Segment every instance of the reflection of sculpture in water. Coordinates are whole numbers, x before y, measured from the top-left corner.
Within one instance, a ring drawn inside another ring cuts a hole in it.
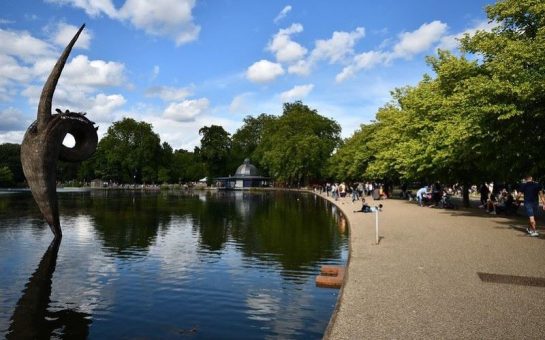
[[[63,112],[57,109],[58,114],[52,115],[51,110],[53,95],[61,73],[73,46],[78,38],[85,25],[83,25],[62,53],[43,87],[37,111],[37,120],[28,128],[21,146],[21,160],[24,173],[33,196],[56,238],[63,237],[60,224],[56,188],[56,167],[57,159],[72,162],[82,161],[90,157],[96,149],[98,139],[94,123],[87,119],[84,113],[71,112],[67,110]],[[75,145],[71,148],[62,145],[65,136],[69,133],[75,138]]]
[[[89,326],[91,322],[90,315],[88,314],[69,309],[53,312],[47,310],[50,300],[52,281],[52,277],[55,270],[58,251],[60,244],[60,238],[55,238],[50,245],[44,254],[36,270],[30,278],[23,291],[23,295],[18,301],[11,319],[11,323],[6,336],[9,339],[49,339],[55,330],[62,330],[62,338],[86,338],[89,330]]]

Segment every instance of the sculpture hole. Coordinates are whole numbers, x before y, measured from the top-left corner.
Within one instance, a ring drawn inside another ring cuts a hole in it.
[[[69,133],[68,132],[65,136],[65,137],[62,144],[66,147],[71,148],[73,148],[75,145],[76,144],[74,136]]]

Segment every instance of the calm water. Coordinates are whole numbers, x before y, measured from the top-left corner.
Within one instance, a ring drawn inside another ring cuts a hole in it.
[[[335,306],[338,290],[315,288],[315,278],[322,264],[345,264],[348,250],[344,220],[332,205],[311,194],[274,192],[258,193],[229,192],[190,194],[93,191],[82,193],[61,193],[59,199],[64,236],[61,244],[51,244],[52,233],[42,219],[30,193],[0,194],[0,335],[19,339],[36,330],[42,338],[88,337],[96,339],[203,338],[302,338],[321,338]]]

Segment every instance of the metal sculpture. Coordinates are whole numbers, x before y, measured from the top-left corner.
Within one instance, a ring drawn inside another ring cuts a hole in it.
[[[59,218],[59,213],[56,189],[57,179],[56,171],[57,159],[72,162],[82,161],[90,157],[96,149],[98,138],[94,123],[85,117],[85,113],[56,110],[57,114],[51,114],[52,99],[59,78],[70,53],[84,26],[83,24],[62,53],[43,87],[37,111],[37,120],[31,124],[25,134],[21,147],[21,161],[24,173],[33,196],[47,222],[56,238],[62,238],[62,233]],[[69,133],[75,138],[75,145],[71,148],[62,145],[65,136]]]

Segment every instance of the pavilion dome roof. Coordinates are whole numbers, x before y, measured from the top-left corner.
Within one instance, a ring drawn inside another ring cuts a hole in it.
[[[238,167],[235,173],[235,176],[258,176],[258,171],[256,167],[250,163],[250,159],[246,158],[243,164]]]

